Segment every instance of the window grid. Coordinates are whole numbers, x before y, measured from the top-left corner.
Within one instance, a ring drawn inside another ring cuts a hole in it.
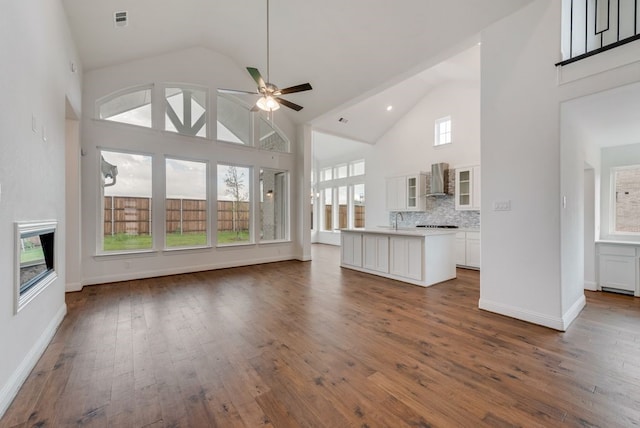
[[[438,146],[446,144],[450,144],[452,141],[452,132],[451,117],[445,117],[440,119],[436,120],[435,125],[435,141],[434,145]]]

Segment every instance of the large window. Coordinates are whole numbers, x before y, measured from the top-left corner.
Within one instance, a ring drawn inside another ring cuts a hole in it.
[[[353,222],[353,227],[365,227],[365,184],[358,184],[353,186],[353,207],[354,211]]]
[[[318,214],[321,220],[316,223],[320,225],[320,230],[325,231],[353,227],[364,227],[365,209],[365,187],[364,183],[365,161],[361,159],[345,163],[336,164],[332,166],[323,167],[319,170],[318,185],[312,184],[312,188],[317,188],[320,205]],[[312,194],[312,205],[314,195]]]
[[[165,130],[187,135],[205,137],[207,136],[206,122],[207,110],[206,105],[207,95],[206,91],[197,89],[169,87],[165,89],[166,108],[165,123]]]
[[[332,188],[327,188],[322,191],[322,199],[323,203],[321,204],[322,214],[322,230],[327,231],[333,231],[333,193]]]
[[[151,99],[152,87],[140,88],[110,96],[98,102],[98,117],[100,119],[129,124],[150,128],[152,125]]]
[[[151,208],[152,182],[152,157],[145,155],[102,150],[101,155],[100,177],[102,189],[103,218],[101,251],[107,252],[118,251],[131,251],[149,249],[153,248],[151,228],[152,222]]]
[[[289,143],[282,133],[278,132],[273,123],[260,116],[258,128],[259,132],[258,140],[260,148],[267,150],[279,152],[289,152]]]
[[[252,242],[250,230],[251,230],[251,168],[231,165],[219,164],[217,172],[217,223],[217,245],[231,245]]]
[[[347,186],[340,186],[338,189],[338,228],[348,228],[348,193]]]
[[[207,245],[208,241],[207,232],[208,228],[207,173],[207,164],[203,162],[190,161],[167,158],[165,162],[166,178],[166,196],[165,207],[166,217],[165,246],[169,248],[176,247],[194,247]]]
[[[260,174],[260,216],[261,234],[260,239],[264,241],[277,240],[287,240],[288,232],[288,172],[280,170],[261,169]]]
[[[635,166],[615,168],[612,174],[614,192],[613,196],[614,226],[614,233],[625,234],[640,234],[640,164]]]

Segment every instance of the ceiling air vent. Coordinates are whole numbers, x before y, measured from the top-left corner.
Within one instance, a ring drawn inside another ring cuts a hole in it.
[[[115,27],[124,27],[128,25],[128,15],[127,11],[119,11],[114,13],[114,23]]]

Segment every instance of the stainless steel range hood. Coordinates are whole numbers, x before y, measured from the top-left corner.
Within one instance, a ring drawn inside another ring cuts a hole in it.
[[[448,192],[448,163],[438,163],[436,164],[432,164],[431,169],[430,189],[426,196],[446,196]]]

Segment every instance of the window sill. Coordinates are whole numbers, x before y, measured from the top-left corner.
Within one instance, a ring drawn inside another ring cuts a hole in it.
[[[161,252],[169,254],[174,253],[179,253],[187,251],[188,252],[196,252],[200,250],[209,250],[213,248],[211,245],[205,245],[201,246],[192,246],[178,247],[174,247],[164,248]]]
[[[264,240],[259,242],[258,245],[262,246],[263,245],[283,244],[290,244],[292,241],[289,239],[284,239],[280,240]]]
[[[224,249],[228,248],[231,249],[241,247],[248,247],[257,245],[253,242],[246,242],[242,243],[238,243],[222,244],[217,244],[216,247],[218,249]]]
[[[159,252],[156,250],[150,249],[148,250],[143,250],[121,251],[117,251],[106,253],[97,253],[93,256],[95,259],[99,259],[118,258],[139,257],[144,257],[154,255]]]

